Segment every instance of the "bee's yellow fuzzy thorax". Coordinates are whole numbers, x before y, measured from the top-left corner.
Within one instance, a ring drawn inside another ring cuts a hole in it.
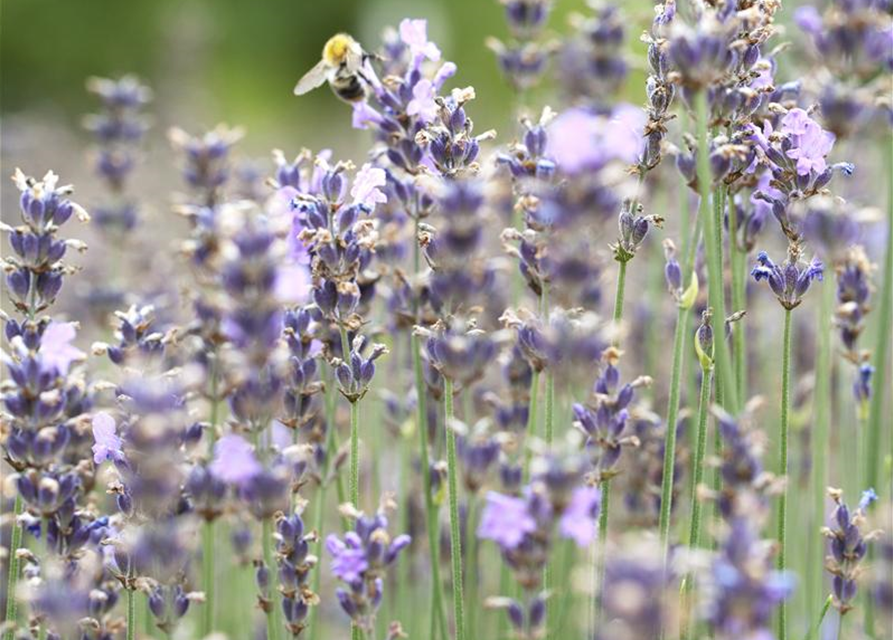
[[[346,56],[350,47],[352,38],[345,34],[336,34],[328,40],[323,49],[323,59],[334,64],[340,64]]]

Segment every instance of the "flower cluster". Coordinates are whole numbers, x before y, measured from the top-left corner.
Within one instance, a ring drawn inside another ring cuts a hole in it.
[[[137,209],[135,203],[126,196],[126,182],[136,165],[139,146],[149,127],[148,118],[141,112],[152,99],[152,91],[133,76],[125,76],[116,80],[104,78],[90,78],[87,82],[87,89],[101,100],[102,113],[86,116],[84,123],[85,128],[95,136],[97,143],[95,170],[106,183],[114,199],[106,205],[93,208],[93,218],[100,228],[112,234],[117,239],[133,229],[137,222]]]
[[[835,489],[829,489],[829,494],[836,504],[832,517],[835,526],[823,528],[822,533],[828,538],[830,555],[826,559],[826,569],[832,576],[832,593],[834,597],[834,605],[842,615],[852,609],[857,590],[857,582],[863,570],[861,565],[867,554],[869,543],[880,534],[876,531],[870,532],[862,531],[866,524],[867,509],[878,497],[873,489],[864,490],[857,509],[852,513],[843,500],[842,491]]]
[[[807,266],[799,262],[800,248],[797,244],[790,244],[788,251],[788,256],[785,262],[780,265],[773,262],[765,252],[760,252],[757,258],[757,264],[751,271],[751,276],[758,282],[765,279],[781,305],[787,310],[791,310],[797,307],[801,303],[803,295],[807,292],[813,280],[822,280],[824,269],[822,262],[815,257]]]
[[[362,629],[370,629],[383,596],[385,570],[396,561],[401,552],[411,543],[411,537],[405,534],[392,538],[388,532],[388,518],[384,508],[371,517],[357,511],[351,514],[355,521],[354,529],[341,536],[331,535],[326,538],[325,546],[332,559],[331,570],[335,577],[345,583],[346,588],[337,588],[336,595],[341,607],[356,625]]]

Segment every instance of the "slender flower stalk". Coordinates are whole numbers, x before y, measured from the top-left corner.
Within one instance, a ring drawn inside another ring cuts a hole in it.
[[[24,511],[24,502],[20,494],[16,494],[13,513],[14,515],[10,543],[8,577],[6,593],[7,599],[5,616],[4,620],[11,625],[9,630],[4,633],[4,640],[13,640],[14,634],[14,625],[17,619],[17,610],[18,598],[16,597],[18,580],[20,570],[19,563],[18,551],[22,544],[22,526],[17,521]]]
[[[834,291],[832,287],[822,287],[817,312],[817,350],[816,354],[814,403],[815,417],[815,432],[812,439],[812,463],[813,517],[814,527],[820,527],[824,524],[827,493],[827,482],[828,436],[831,419],[831,397],[832,393],[831,376],[832,371],[831,358],[831,319]],[[811,589],[809,600],[814,603],[818,602],[824,592],[823,580],[820,574],[824,556],[822,546],[817,538],[810,537],[812,551],[808,568],[813,574],[813,579],[807,581]]]
[[[713,329],[711,323],[711,312],[708,308],[702,315],[702,323],[697,332],[695,340],[695,348],[701,369],[701,378],[698,409],[695,454],[693,462],[692,501],[688,543],[689,549],[697,549],[700,544],[701,518],[702,501],[699,496],[699,487],[703,484],[707,435],[707,419],[710,412],[710,394],[714,365],[713,355],[715,342]],[[689,621],[691,617],[691,599],[689,593],[691,589],[691,581],[690,577],[684,581],[683,592],[683,619],[684,627],[680,637],[686,640],[690,637],[690,631],[693,626]]]
[[[659,532],[664,562],[666,563],[668,556],[670,520],[672,510],[673,484],[676,465],[676,437],[681,381],[684,362],[684,345],[688,330],[691,308],[697,296],[698,286],[697,275],[692,271],[691,283],[686,291],[682,290],[682,271],[674,255],[675,250],[671,241],[665,240],[665,249],[667,254],[666,277],[670,291],[677,303],[677,315],[674,333],[673,357],[666,423],[667,424],[662,475]]]
[[[706,90],[700,90],[695,95],[697,138],[697,171],[700,196],[699,217],[703,220],[708,280],[708,291],[710,304],[717,318],[725,318],[725,292],[722,264],[721,226],[721,212],[718,207],[718,202],[714,203],[715,212],[711,212],[711,195],[710,186],[712,182],[708,136],[708,99]],[[716,355],[717,403],[733,411],[737,406],[733,377],[728,346],[725,340],[718,340],[716,346]]]
[[[451,425],[453,421],[454,411],[454,397],[453,382],[448,376],[444,376],[444,409],[447,443],[448,484],[450,517],[450,540],[451,556],[453,603],[456,640],[464,640],[466,632],[464,610],[463,578],[458,490],[456,448],[456,435]]]
[[[785,309],[783,348],[781,413],[780,418],[780,436],[779,473],[785,477],[788,473],[788,450],[789,428],[791,360],[791,309]],[[786,534],[787,512],[787,496],[788,492],[787,481],[779,499],[778,516],[778,532],[777,539],[780,546],[778,558],[778,569],[784,572],[786,565]],[[778,633],[780,640],[785,640],[787,633],[786,602],[782,602],[779,607]]]
[[[737,312],[746,308],[746,272],[745,255],[736,241],[739,231],[738,208],[732,203],[728,206],[730,247],[731,293],[732,311]],[[747,397],[747,359],[746,334],[743,326],[732,333],[736,398],[742,401]],[[728,187],[721,186],[725,199],[729,198]]]
[[[893,321],[893,180],[887,180],[888,187],[886,220],[887,236],[887,243],[881,278],[881,298],[876,343],[873,353],[874,384],[876,391],[871,398],[869,412],[867,458],[864,462],[867,469],[866,486],[880,486],[880,465],[884,455],[882,443],[884,424],[885,408],[885,401],[889,396],[884,390],[889,388],[887,377],[891,355],[891,333],[890,328]],[[885,168],[888,177],[893,169],[893,137],[887,136],[884,145],[886,151]],[[869,604],[866,613],[870,615],[871,608]]]
[[[435,630],[439,631],[440,636],[445,640],[448,638],[445,612],[443,610],[443,587],[440,572],[439,545],[438,509],[435,505],[432,494],[429,453],[428,449],[427,406],[427,395],[423,375],[419,335],[413,334],[411,340],[414,374],[417,393],[417,428],[419,432],[419,451],[428,537],[432,586],[431,603],[431,617],[429,631],[431,637],[435,638]]]

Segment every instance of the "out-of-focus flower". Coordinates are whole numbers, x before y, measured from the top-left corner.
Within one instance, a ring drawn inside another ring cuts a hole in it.
[[[584,108],[572,108],[560,114],[548,127],[547,154],[555,160],[561,170],[569,174],[598,169],[614,160],[629,164],[637,163],[644,146],[643,134],[646,118],[641,110],[627,104],[620,104],[608,116],[596,114]]]
[[[241,436],[231,434],[222,437],[214,446],[214,458],[210,465],[211,472],[219,478],[228,483],[240,485],[250,480],[260,472],[262,467],[255,457],[253,447]]]
[[[524,499],[490,491],[486,497],[486,504],[481,516],[481,521],[477,531],[478,537],[494,541],[503,548],[512,549],[518,546],[523,540],[525,535],[533,532],[536,528],[536,521],[528,511],[527,503]]]
[[[427,20],[421,19],[407,19],[401,21],[399,27],[399,31],[401,39],[409,48],[414,59],[414,64],[418,64],[425,58],[432,61],[440,61],[441,53],[436,44],[428,40],[427,33]]]
[[[601,505],[601,490],[597,487],[584,486],[575,489],[568,504],[559,520],[559,533],[562,537],[574,540],[579,547],[587,547],[596,537],[596,523]]]
[[[59,322],[53,321],[47,326],[42,335],[39,353],[42,364],[47,370],[55,369],[58,375],[66,375],[72,362],[84,359],[86,354],[72,345],[77,333],[77,323],[71,322]]]

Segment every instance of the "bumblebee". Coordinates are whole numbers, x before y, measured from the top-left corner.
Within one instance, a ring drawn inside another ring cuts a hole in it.
[[[354,38],[347,34],[340,33],[331,37],[326,43],[322,52],[322,59],[300,79],[294,89],[294,95],[302,95],[318,87],[327,81],[337,97],[350,104],[365,99],[368,80],[364,73],[364,68],[370,56]]]

